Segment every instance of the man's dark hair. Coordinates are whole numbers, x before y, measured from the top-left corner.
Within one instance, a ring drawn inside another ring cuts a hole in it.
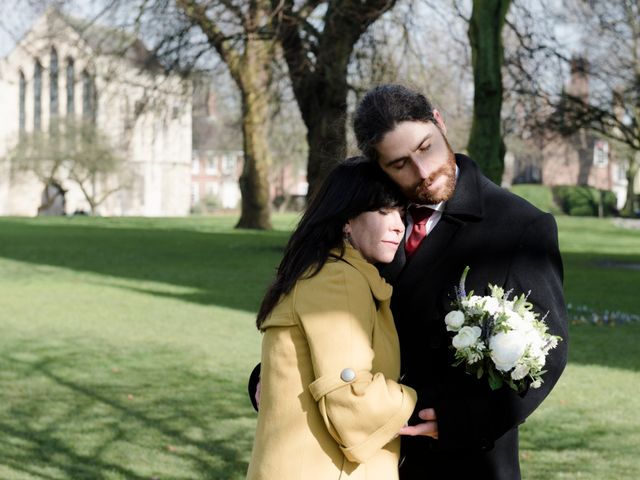
[[[385,134],[393,130],[398,123],[405,121],[419,121],[436,123],[432,105],[424,95],[401,85],[392,84],[378,86],[367,92],[356,109],[354,120],[354,130],[358,146],[364,155],[371,160],[377,160],[377,153],[374,146],[381,141]]]

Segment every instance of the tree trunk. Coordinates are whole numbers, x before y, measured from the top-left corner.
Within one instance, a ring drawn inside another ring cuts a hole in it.
[[[346,101],[347,93],[346,87],[342,93],[332,88],[332,92],[316,98],[304,119],[308,130],[307,137],[309,149],[307,171],[307,180],[309,185],[308,198],[312,196],[319,188],[329,172],[336,164],[344,159],[346,154]]]
[[[324,26],[322,32],[317,32],[317,43],[302,41],[309,32],[302,33],[302,26],[297,14],[293,13],[294,1],[285,0],[284,20],[279,26],[279,33],[295,96],[308,132],[307,137],[309,150],[307,170],[307,178],[309,186],[308,197],[312,196],[318,189],[329,171],[346,156],[346,118],[348,86],[347,81],[348,64],[355,44],[368,27],[385,12],[394,6],[396,0],[344,0],[340,2],[329,2],[324,17]]]
[[[634,217],[635,213],[634,209],[635,203],[635,194],[634,190],[635,180],[639,170],[640,170],[640,163],[638,159],[639,154],[630,153],[629,164],[626,173],[628,183],[627,185],[625,205],[621,211],[621,215],[627,217]]]
[[[503,90],[501,69],[504,55],[501,34],[511,0],[474,0],[468,35],[472,51],[472,62],[474,77],[474,111],[468,147],[469,155],[476,161],[487,176],[499,185],[503,175],[505,149],[501,128],[501,111]]]
[[[242,196],[241,207],[241,216],[235,228],[270,229],[269,183],[267,177],[270,160],[267,142],[268,100],[271,75],[271,68],[275,50],[275,38],[265,34],[263,30],[270,25],[272,12],[271,0],[252,0],[245,11],[239,7],[243,2],[223,2],[227,13],[242,24],[241,40],[228,37],[220,27],[229,19],[219,18],[209,18],[208,13],[209,2],[202,2],[195,0],[177,0],[177,5],[193,24],[198,25],[227,66],[231,75],[241,94],[242,100],[242,117],[244,160],[243,170],[239,180],[239,184]]]
[[[267,145],[267,128],[265,120],[268,116],[266,98],[261,98],[267,96],[262,92],[248,92],[244,91],[242,97],[242,121],[244,160],[243,170],[239,180],[239,184],[242,196],[241,208],[241,216],[235,228],[266,229],[271,229],[269,197],[268,169],[270,162],[269,153]]]
[[[242,98],[242,118],[244,161],[243,170],[239,180],[239,184],[242,196],[241,215],[235,228],[271,229],[270,212],[268,170],[271,163],[267,139],[268,135],[267,121],[268,117],[268,104],[271,62],[273,58],[273,43],[262,39],[251,33],[246,40],[241,72],[239,76]]]

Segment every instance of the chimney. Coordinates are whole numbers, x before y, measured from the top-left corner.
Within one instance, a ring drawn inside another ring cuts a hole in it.
[[[573,96],[580,98],[585,103],[587,103],[589,98],[588,72],[589,66],[588,61],[583,57],[579,56],[575,56],[571,59],[570,66],[571,71],[570,82],[566,92]]]

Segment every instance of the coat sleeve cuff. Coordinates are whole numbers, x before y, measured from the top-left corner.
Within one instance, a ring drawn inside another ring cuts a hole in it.
[[[402,403],[397,411],[386,423],[373,433],[363,442],[357,445],[348,447],[340,446],[343,453],[348,460],[352,462],[361,463],[365,462],[395,437],[410,417],[413,412],[417,399],[417,395],[414,389],[401,384],[402,394]]]

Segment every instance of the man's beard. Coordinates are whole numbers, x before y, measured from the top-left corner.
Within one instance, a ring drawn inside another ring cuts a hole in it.
[[[456,183],[456,170],[455,155],[447,142],[447,162],[441,168],[425,179],[418,185],[414,188],[413,196],[420,204],[433,205],[450,199],[455,189]],[[428,190],[428,186],[442,175],[446,177],[445,183],[438,191],[433,193]]]

